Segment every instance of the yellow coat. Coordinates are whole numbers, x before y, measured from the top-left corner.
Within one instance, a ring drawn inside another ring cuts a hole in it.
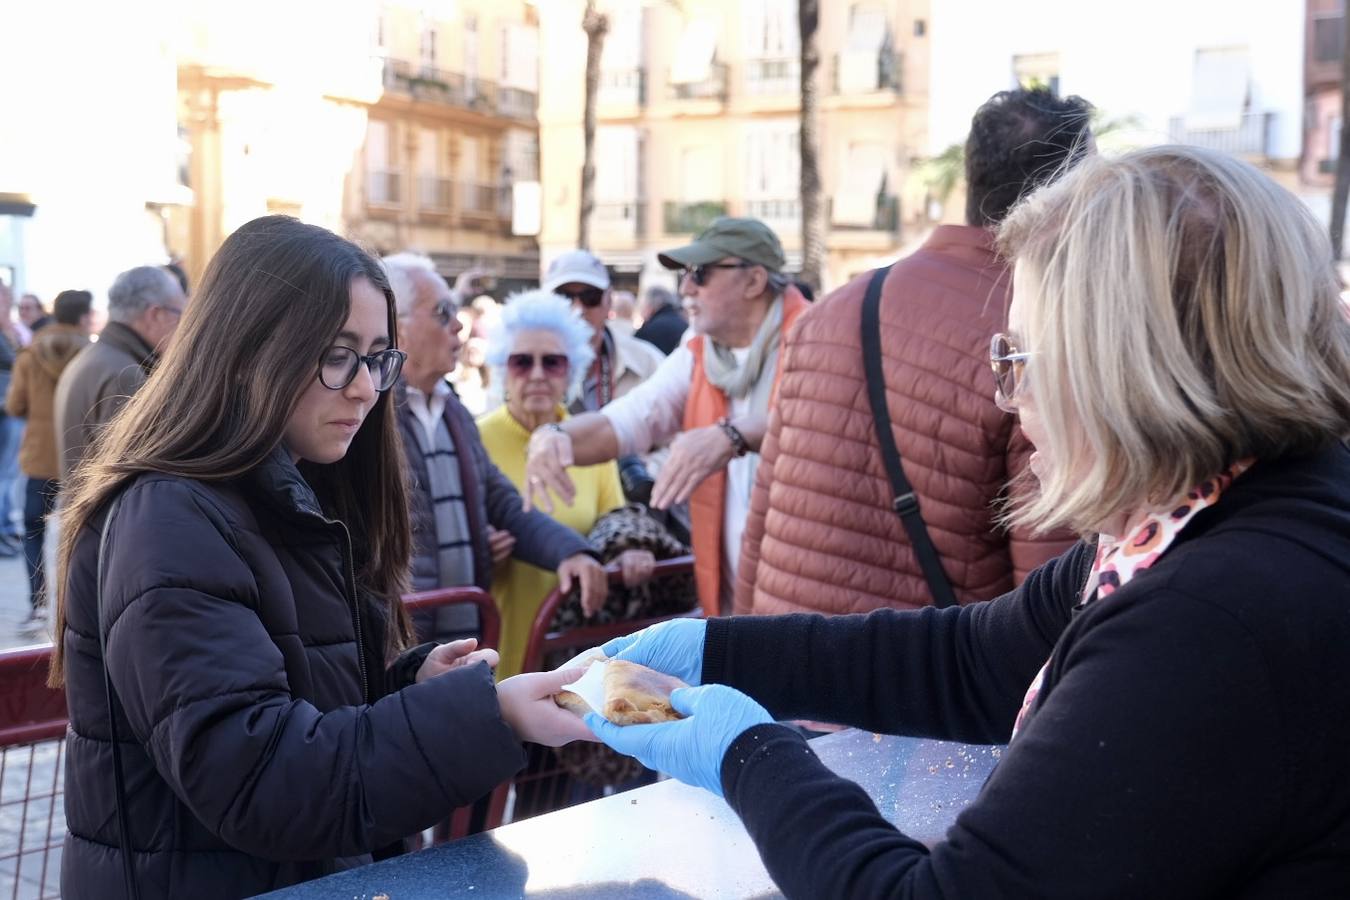
[[[520,673],[532,622],[543,600],[559,584],[556,574],[515,559],[510,559],[494,569],[491,592],[502,617],[498,679]],[[588,533],[600,516],[624,504],[616,463],[612,461],[592,466],[573,466],[567,470],[576,488],[576,496],[572,506],[565,506],[559,497],[552,495],[554,506],[551,518],[583,535]],[[531,434],[512,417],[504,405],[477,419],[480,436],[490,458],[523,495],[527,444]],[[568,417],[561,405],[558,409],[558,421]]]

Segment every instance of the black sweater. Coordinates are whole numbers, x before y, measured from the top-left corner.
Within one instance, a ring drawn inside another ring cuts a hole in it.
[[[1198,514],[1164,557],[1111,596],[1077,608],[1091,548],[1082,543],[1037,571],[1016,591],[983,605],[829,618],[802,616],[709,620],[703,681],[731,684],[763,703],[777,717],[828,720],[876,731],[976,742],[1006,742],[1026,688],[1053,648],[1053,657],[1036,705],[976,801],[959,815],[944,842],[930,850],[891,827],[860,788],[828,771],[797,735],[779,725],[757,726],[734,741],[722,764],[724,795],[742,818],[775,881],[789,897],[1064,897],[1350,897],[1350,451],[1339,447],[1310,458],[1260,463],[1235,483],[1217,505]]]

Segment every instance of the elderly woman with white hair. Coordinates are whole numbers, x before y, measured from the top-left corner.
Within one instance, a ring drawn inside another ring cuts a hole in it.
[[[697,686],[672,693],[680,722],[619,728],[591,714],[587,722],[609,746],[727,798],[787,897],[1006,898],[1345,897],[1350,879],[1350,500],[1350,331],[1326,234],[1299,201],[1249,164],[1196,148],[1160,147],[1082,163],[1015,209],[1000,229],[1000,245],[1016,267],[1007,331],[991,341],[997,404],[1016,415],[1038,451],[1030,466],[1040,484],[1008,512],[1011,521],[1041,528],[1074,527],[1084,539],[1002,598],[969,606],[830,618],[798,616],[673,621],[606,645],[606,653],[654,666]],[[823,719],[878,731],[1009,745],[978,798],[957,817],[945,840],[930,848],[896,830],[862,789],[832,773],[780,719]]]
[[[526,447],[534,429],[555,425],[567,418],[566,404],[570,394],[577,391],[593,359],[590,328],[564,299],[539,289],[513,295],[502,311],[500,320],[488,336],[487,363],[504,386],[504,404],[477,420],[482,441],[492,461],[519,490],[524,490]],[[495,571],[491,590],[502,616],[499,678],[519,673],[530,627],[542,601],[559,584],[556,574],[517,560],[507,560]],[[567,469],[577,489],[571,505],[556,497],[551,516],[584,536],[602,515],[625,504],[616,462]],[[650,551],[633,549],[618,556],[625,584],[631,587],[649,579],[656,560]]]

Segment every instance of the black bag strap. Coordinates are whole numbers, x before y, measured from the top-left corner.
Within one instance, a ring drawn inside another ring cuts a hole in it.
[[[104,520],[102,533],[100,537],[96,580],[96,610],[103,667],[113,759],[117,818],[127,900],[141,900],[132,856],[126,792],[119,737],[116,722],[116,701],[107,662],[107,638],[103,612],[103,586],[106,552],[113,519],[122,499],[120,493],[110,503]]]
[[[887,266],[874,271],[868,285],[862,308],[861,323],[861,341],[868,396],[882,457],[892,489],[893,497],[892,507],[902,521],[926,580],[936,607],[943,608],[955,605],[956,599],[922,517],[917,498],[903,471],[900,454],[895,442],[887,402],[880,341],[879,310],[882,286],[891,267]]]

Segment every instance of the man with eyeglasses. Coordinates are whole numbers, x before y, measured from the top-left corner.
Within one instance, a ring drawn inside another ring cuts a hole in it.
[[[653,487],[650,505],[661,510],[686,501],[690,504],[696,581],[700,601],[706,613],[728,612],[742,529],[747,515],[760,442],[766,427],[785,337],[807,304],[784,272],[785,257],[778,237],[761,221],[743,218],[720,218],[688,245],[657,256],[664,267],[684,272],[679,285],[695,336],[668,357],[652,377],[599,412],[582,414],[536,431],[531,439],[526,470],[528,502],[551,503],[546,487],[568,500],[574,491],[565,469],[571,465],[589,465],[648,450],[670,440],[670,450]]]
[[[97,341],[82,349],[60,376],[55,397],[54,411],[62,480],[67,479],[96,436],[148,378],[171,339],[184,312],[188,298],[177,279],[161,266],[139,266],[119,274],[108,291],[108,320]]]
[[[399,345],[408,355],[394,392],[410,477],[410,502],[413,530],[412,586],[416,591],[464,585],[490,589],[493,566],[511,556],[557,573],[564,587],[579,581],[583,597],[599,604],[607,593],[607,579],[596,555],[582,536],[541,513],[524,511],[518,492],[487,456],[471,414],[462,405],[445,377],[454,369],[461,344],[456,296],[427,256],[404,252],[383,259],[398,308]],[[478,635],[477,609],[454,605],[414,618],[420,639],[444,641]]]
[[[585,250],[573,250],[562,254],[550,264],[541,287],[568,300],[592,328],[591,344],[596,357],[583,381],[582,393],[569,404],[569,413],[576,414],[597,410],[626,394],[653,374],[665,359],[657,348],[608,325],[612,303],[611,280],[608,270],[597,257]]]

